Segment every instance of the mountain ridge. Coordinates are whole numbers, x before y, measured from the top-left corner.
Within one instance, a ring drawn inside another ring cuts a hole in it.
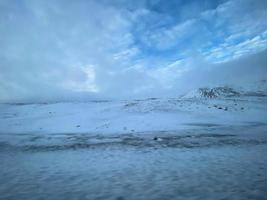
[[[226,85],[213,87],[201,87],[197,89],[195,89],[182,96],[182,98],[204,98],[209,99],[220,98],[224,98],[245,97],[267,97],[267,80],[263,80],[252,83],[248,83],[245,87],[245,85],[241,86],[230,86]]]

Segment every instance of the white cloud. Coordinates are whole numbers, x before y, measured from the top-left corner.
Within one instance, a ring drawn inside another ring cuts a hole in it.
[[[214,48],[208,51],[209,52],[204,52],[204,54],[208,60],[216,63],[225,62],[242,57],[242,56],[250,54],[254,54],[262,51],[266,49],[267,49],[267,37],[263,34],[260,35],[255,37],[236,44],[227,43],[227,42],[220,45],[220,47]]]
[[[122,67],[122,64],[115,60],[112,55],[120,53],[132,48],[132,55],[137,50],[131,47],[132,43],[132,38],[129,28],[130,25],[128,20],[124,18],[123,14],[111,6],[103,8],[97,1],[70,3],[67,5],[65,1],[57,0],[52,3],[47,1],[32,1],[28,0],[17,4],[17,1],[4,1],[2,4],[0,18],[1,45],[0,49],[2,82],[4,82],[0,88],[0,93],[7,97],[16,99],[18,96],[22,96],[31,98],[34,94],[38,95],[40,87],[44,87],[44,97],[48,93],[59,96],[67,91],[97,91],[102,90],[95,83],[104,81],[106,74],[96,74],[102,71],[115,71]],[[84,67],[92,64],[97,67],[94,71]]]
[[[267,46],[267,3],[259,0],[231,0],[218,6],[214,9],[206,10],[197,6],[183,5],[178,13],[172,12],[161,12],[154,9],[159,1],[154,2],[142,0],[134,1],[81,0],[73,1],[56,0],[52,2],[46,0],[32,1],[1,0],[0,7],[0,100],[43,99],[69,98],[79,93],[87,92],[91,95],[100,95],[114,97],[161,95],[169,92],[174,94],[185,85],[181,80],[189,76],[185,74],[197,74],[198,68],[215,67],[210,62],[224,62],[236,59],[265,50]]]
[[[145,35],[147,36],[144,40],[144,41],[148,46],[162,50],[170,48],[175,46],[182,42],[189,37],[191,37],[194,30],[195,20],[188,20],[180,24],[178,24],[168,29],[167,28],[163,28],[155,32],[151,32]]]
[[[96,84],[96,78],[95,67],[91,65],[84,66],[80,65],[81,66],[78,65],[73,68],[73,70],[69,72],[71,73],[68,75],[72,77],[69,79],[65,79],[67,80],[62,83],[62,87],[66,89],[67,90],[71,90],[75,92],[98,92],[99,90]]]

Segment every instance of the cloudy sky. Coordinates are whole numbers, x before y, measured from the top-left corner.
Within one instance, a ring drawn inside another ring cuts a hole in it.
[[[80,96],[108,98],[133,98],[151,96],[174,96],[198,86],[239,82],[266,78],[267,60],[267,0],[262,0],[0,0],[0,101],[31,100],[70,99]]]

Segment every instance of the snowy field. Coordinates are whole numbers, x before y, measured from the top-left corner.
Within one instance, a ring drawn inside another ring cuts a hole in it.
[[[220,98],[212,99],[190,98],[152,99],[125,101],[101,101],[42,104],[0,104],[0,199],[91,199],[112,199],[116,200],[157,199],[267,199],[267,97],[241,97],[239,98]]]

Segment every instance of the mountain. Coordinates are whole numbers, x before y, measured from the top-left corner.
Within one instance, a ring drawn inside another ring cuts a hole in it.
[[[191,91],[185,95],[182,96],[182,98],[206,98],[210,99],[217,98],[221,98],[248,97],[267,97],[267,80],[263,80],[259,81],[240,86],[230,86],[208,87],[204,87],[196,89]]]
[[[211,88],[207,87],[203,88],[200,88],[196,90],[194,90],[183,96],[183,98],[210,98],[227,97],[236,97],[240,96],[240,92],[237,91],[230,87],[224,86],[222,87],[217,87]]]

